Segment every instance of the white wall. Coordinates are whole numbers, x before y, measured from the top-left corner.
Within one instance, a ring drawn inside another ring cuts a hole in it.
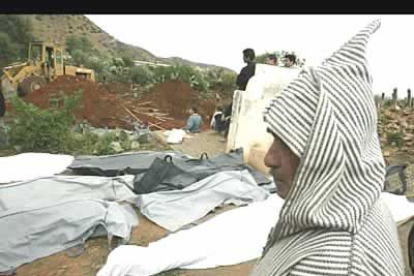
[[[299,68],[286,68],[261,64],[257,64],[255,76],[250,79],[245,91],[235,90],[233,97],[233,111],[226,151],[242,147],[244,150],[244,158],[245,162],[266,173],[268,169],[264,166],[263,159],[266,152],[272,142],[272,136],[266,132],[267,127],[263,120],[263,112],[274,96],[278,93],[292,80],[299,74]]]

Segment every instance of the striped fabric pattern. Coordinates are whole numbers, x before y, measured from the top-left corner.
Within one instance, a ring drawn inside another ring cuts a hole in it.
[[[369,37],[381,26],[379,19],[367,26],[318,67],[306,69],[272,101],[266,110],[264,118],[271,130],[281,138],[301,160],[290,192],[281,211],[280,219],[271,233],[262,258],[250,275],[403,275],[403,263],[395,223],[387,209],[379,199],[383,186],[385,174],[385,167],[377,131],[377,113],[372,90],[372,79],[369,73],[365,52]]]

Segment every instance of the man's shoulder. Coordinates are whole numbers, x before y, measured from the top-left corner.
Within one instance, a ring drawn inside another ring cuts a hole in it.
[[[201,116],[198,114],[193,114],[189,117],[194,119],[197,120],[201,119]]]
[[[249,65],[248,64],[246,65],[243,67],[242,66],[241,72],[246,71],[248,69]]]
[[[299,232],[283,239],[277,242],[267,250],[258,266],[260,270],[265,267],[267,271],[285,271],[298,272],[310,264],[315,264],[317,267],[308,267],[315,274],[309,273],[309,275],[319,275],[324,274],[318,268],[330,269],[330,264],[335,263],[339,258],[346,268],[350,261],[352,246],[352,235],[348,232],[324,230],[317,230],[313,229]],[[285,258],[286,262],[273,262],[278,258]]]

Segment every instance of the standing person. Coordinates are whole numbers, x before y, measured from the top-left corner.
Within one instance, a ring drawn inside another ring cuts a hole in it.
[[[236,82],[238,89],[243,91],[246,90],[247,85],[250,78],[254,76],[256,67],[256,63],[254,62],[255,58],[255,53],[253,49],[249,48],[243,50],[243,60],[246,64],[246,66],[242,68],[242,69],[237,77]],[[226,109],[224,113],[224,122],[226,127],[225,134],[224,142],[227,138],[227,134],[228,135],[231,118],[230,119],[232,112],[232,102]]]
[[[386,204],[379,198],[384,186],[385,166],[376,129],[377,115],[373,94],[370,74],[367,69],[365,51],[370,35],[380,27],[380,21],[374,21],[319,66],[305,70],[273,100],[265,112],[264,118],[274,139],[264,159],[266,166],[270,167],[277,186],[277,193],[285,200],[275,226],[270,232],[269,238],[261,258],[253,269],[251,276],[308,276],[325,275],[360,276],[404,276],[404,265],[395,222]]]
[[[249,80],[253,75],[254,77],[256,65],[254,61],[255,57],[255,53],[253,49],[249,48],[246,48],[248,49],[243,50],[243,61],[248,65],[244,66],[237,77],[236,82],[237,86],[239,90],[245,90]]]
[[[0,117],[3,117],[5,114],[6,108],[4,96],[3,95],[1,90],[0,92]],[[0,86],[1,88],[1,84],[0,82]]]
[[[266,59],[265,63],[269,65],[272,65],[277,66],[278,64],[278,60],[275,54],[269,54]]]
[[[200,132],[200,128],[202,124],[202,120],[201,116],[197,113],[198,111],[199,110],[195,107],[193,107],[189,109],[188,112],[190,115],[187,121],[186,127],[184,129],[189,132],[192,133],[196,133]]]

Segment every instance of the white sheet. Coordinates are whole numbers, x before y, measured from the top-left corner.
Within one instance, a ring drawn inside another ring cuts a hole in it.
[[[192,269],[200,269],[213,268],[218,266],[233,265],[258,258],[261,254],[271,228],[276,224],[280,210],[284,201],[276,195],[270,195],[266,201],[253,203],[248,206],[232,210],[215,217],[204,223],[188,230],[183,230],[170,235],[163,239],[152,243],[148,247],[132,246],[122,246],[111,252],[105,265],[99,272],[97,276],[148,276],[157,274],[161,272],[177,268]],[[410,203],[405,197],[382,192],[381,198],[388,206],[396,222],[404,220],[414,215],[414,203]]]
[[[170,231],[175,231],[183,226],[193,222],[208,214],[212,210],[221,205],[228,204],[242,205],[264,200],[270,195],[267,191],[259,187],[250,173],[246,170],[242,171],[226,171],[217,173],[189,186],[181,190],[164,191],[147,194],[143,194],[138,197],[138,205],[142,214],[160,226]]]
[[[409,202],[405,196],[397,195],[389,193],[383,192],[380,197],[388,206],[395,221],[396,222],[400,222],[414,215],[414,203]]]
[[[97,276],[148,276],[176,268],[195,269],[203,269],[236,264],[258,258],[261,254],[271,228],[275,225],[284,200],[276,195],[271,195],[264,201],[253,203],[248,206],[234,209],[219,215],[198,226],[172,234],[161,240],[151,243],[148,247],[132,246],[121,246],[111,252],[105,265],[99,272]]]
[[[180,144],[183,140],[186,135],[186,133],[184,130],[180,129],[172,129],[171,131],[164,133],[167,135],[167,139],[166,140],[168,144]]]
[[[30,180],[35,178],[52,176],[62,172],[74,161],[74,157],[69,155],[52,154],[44,153],[25,153],[7,157],[0,157],[0,183],[7,183]]]

